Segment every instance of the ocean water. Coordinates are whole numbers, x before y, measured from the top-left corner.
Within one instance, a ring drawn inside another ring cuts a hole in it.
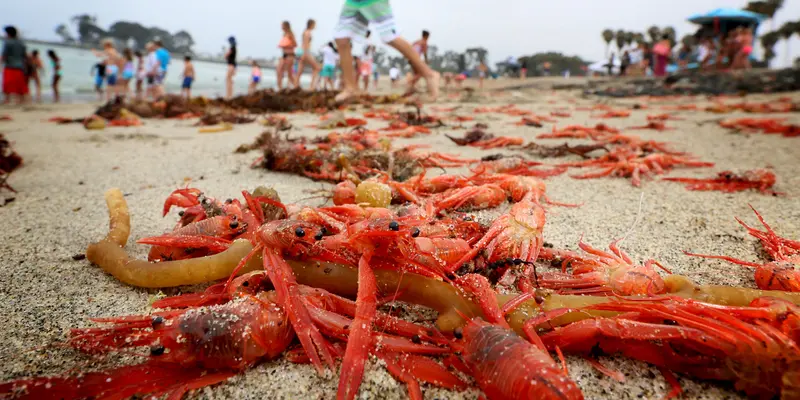
[[[50,60],[46,55],[48,49],[54,49],[61,59],[62,75],[60,86],[62,101],[69,102],[79,102],[97,100],[96,92],[95,94],[93,68],[99,59],[88,49],[80,49],[55,45],[28,43],[28,51],[38,50],[44,65],[45,71],[42,81],[42,94],[44,102],[51,99],[52,93],[50,86],[53,72]],[[195,69],[195,79],[192,89],[192,94],[213,97],[224,95],[227,64],[193,61]],[[179,93],[182,82],[183,58],[177,58],[173,56],[168,69],[165,86],[168,93]],[[234,94],[243,94],[247,92],[250,79],[250,65],[239,65],[234,80]],[[262,68],[262,77],[259,85],[260,89],[276,87],[276,75],[274,70]],[[310,80],[310,70],[300,80],[307,85]],[[135,88],[135,82],[130,82],[131,91]]]

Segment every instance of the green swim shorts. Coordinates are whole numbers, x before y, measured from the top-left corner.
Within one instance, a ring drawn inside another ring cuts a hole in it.
[[[381,40],[388,43],[392,41],[398,37],[391,7],[388,0],[346,0],[340,16],[338,24],[335,30],[335,39],[351,38],[350,39],[365,37],[368,27],[372,26],[373,31],[379,35]]]

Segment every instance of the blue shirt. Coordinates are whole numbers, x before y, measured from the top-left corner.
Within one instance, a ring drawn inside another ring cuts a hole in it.
[[[168,51],[164,48],[162,47],[155,51],[156,56],[160,64],[161,69],[162,71],[166,71],[169,63],[170,61],[170,55]]]

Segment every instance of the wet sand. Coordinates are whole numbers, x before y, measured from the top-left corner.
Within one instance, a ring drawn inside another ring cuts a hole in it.
[[[146,246],[134,244],[135,240],[170,230],[176,221],[175,212],[162,219],[161,207],[169,192],[188,183],[220,199],[235,195],[261,184],[274,187],[285,202],[323,203],[307,192],[331,186],[301,177],[248,168],[258,153],[234,154],[235,147],[252,141],[263,128],[259,124],[239,125],[232,131],[214,134],[199,134],[192,121],[146,120],[143,127],[85,131],[81,125],[56,125],[43,121],[54,115],[77,117],[91,113],[93,105],[40,105],[19,112],[0,107],[0,114],[10,114],[15,120],[0,123],[0,132],[5,133],[25,160],[24,166],[13,174],[8,182],[19,191],[14,201],[0,208],[0,296],[0,313],[7,322],[0,326],[0,381],[34,375],[93,370],[136,361],[132,356],[97,358],[51,344],[63,340],[69,328],[90,326],[87,318],[148,313],[150,302],[159,291],[127,287],[84,260],[73,260],[88,244],[106,235],[108,219],[102,192],[118,186],[126,195],[132,218],[132,235],[127,248],[137,257],[146,257]],[[703,112],[679,111],[673,113],[686,120],[666,122],[675,131],[633,131],[624,133],[670,142],[675,149],[689,151],[702,160],[717,163],[713,168],[675,170],[669,176],[710,176],[719,171],[773,167],[779,179],[775,189],[788,195],[775,197],[754,193],[689,192],[681,184],[644,179],[641,189],[632,186],[629,179],[615,178],[576,181],[567,174],[547,179],[549,198],[560,202],[584,204],[578,208],[548,207],[545,241],[559,248],[576,249],[580,237],[597,248],[606,248],[613,239],[626,237],[621,247],[637,261],[652,258],[699,283],[755,287],[752,270],[723,262],[686,257],[682,250],[726,255],[759,262],[760,245],[733,219],[736,215],[752,225],[758,222],[747,204],[752,204],[782,237],[800,239],[800,162],[800,139],[760,134],[734,134],[711,123],[697,124],[723,116]],[[435,107],[461,106],[454,114],[474,116],[476,122],[487,122],[491,133],[533,140],[537,134],[551,130],[550,122],[541,128],[514,126],[519,117],[471,112],[475,107],[511,104],[543,114],[562,107],[573,110],[571,118],[560,118],[557,125],[606,123],[617,128],[646,124],[646,114],[662,113],[661,105],[690,102],[707,103],[701,98],[648,103],[650,110],[634,110],[630,118],[603,120],[590,117],[591,111],[574,111],[576,107],[604,102],[629,105],[642,100],[582,99],[579,93],[527,89],[472,96],[467,104],[460,102],[461,94],[442,99]],[[334,399],[338,375],[319,378],[311,367],[278,361],[264,363],[222,384],[194,392],[190,398]],[[626,375],[624,384],[601,375],[580,358],[568,357],[570,372],[588,399],[613,399],[662,398],[670,388],[655,367],[615,357],[601,357],[601,363]],[[384,368],[369,364],[359,397],[367,399],[407,399],[405,386],[391,378]],[[423,143],[435,150],[473,158],[504,151],[486,151],[453,145],[443,134],[461,135],[464,131],[441,128],[429,136],[397,140],[396,145]],[[727,385],[697,381],[679,375],[687,399],[741,398]],[[293,135],[317,136],[326,132],[305,126],[318,122],[316,115],[289,114]],[[424,385],[425,398],[476,399],[478,391],[456,393]],[[799,114],[769,115],[788,118],[791,123],[800,123]],[[385,127],[385,122],[370,119],[369,128]],[[534,140],[538,143],[558,145],[565,140]],[[770,95],[748,96],[748,101],[768,99]],[[723,117],[760,115],[735,113]],[[167,294],[179,293],[178,289],[162,291]],[[795,102],[800,101],[800,94],[792,93]],[[574,160],[578,157],[544,161]],[[346,115],[360,116],[361,110]]]

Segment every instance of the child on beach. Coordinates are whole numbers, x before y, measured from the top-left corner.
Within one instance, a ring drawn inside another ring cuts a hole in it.
[[[310,50],[311,48],[312,32],[316,25],[315,20],[309,19],[307,22],[307,27],[302,36],[302,47],[297,50],[298,63],[297,68],[297,73],[295,77],[294,84],[296,87],[300,87],[300,80],[305,64],[309,65],[312,69],[312,77],[310,90],[316,90],[320,74],[321,68],[312,54]]]
[[[194,80],[195,74],[194,67],[190,56],[185,56],[184,61],[184,69],[182,74],[183,78],[182,87],[182,94],[187,100],[191,99],[191,87]]]
[[[23,42],[18,39],[18,33],[16,28],[12,26],[7,26],[4,28],[6,35],[2,50],[2,54],[0,61],[3,66],[2,86],[4,97],[4,104],[8,104],[13,96],[17,96],[19,104],[25,103],[28,93],[28,83],[25,75],[26,59],[26,48]]]
[[[160,65],[157,57],[155,53],[156,47],[153,42],[148,42],[145,47],[147,52],[144,67],[147,83],[146,96],[152,100],[156,100],[158,96],[157,86],[160,73]]]
[[[338,51],[332,42],[328,42],[328,44],[322,48],[323,60],[323,66],[320,75],[323,80],[323,89],[328,90],[335,90],[334,82],[336,67],[339,58]]]
[[[282,57],[278,64],[277,77],[277,87],[279,91],[283,89],[283,82],[284,74],[287,74],[289,83],[292,84],[295,82],[293,70],[295,59],[295,50],[297,44],[289,22],[284,20],[282,24],[283,35],[277,46],[282,50]]]
[[[397,81],[400,79],[400,69],[393,65],[390,69],[389,71],[389,75],[391,82],[391,87],[395,89]]]
[[[388,0],[346,0],[341,13],[339,22],[337,26],[335,38],[341,61],[342,77],[344,84],[344,90],[336,96],[336,101],[340,103],[350,100],[359,93],[352,57],[351,39],[365,35],[368,25],[372,23],[383,41],[398,50],[409,62],[419,75],[426,79],[430,96],[434,99],[438,97],[439,85],[439,74],[426,65],[408,42],[397,34],[391,7]]]
[[[54,102],[58,103],[60,100],[59,85],[61,78],[62,73],[61,69],[60,60],[54,50],[50,49],[48,51],[48,56],[51,61],[53,71],[52,84],[52,88],[54,96]]]
[[[249,93],[255,92],[256,88],[260,82],[262,74],[260,67],[254,59],[251,63],[252,67],[251,74],[251,81],[249,87]]]
[[[369,43],[365,46],[364,51],[359,68],[360,76],[363,81],[364,85],[364,89],[365,93],[369,89],[370,75],[372,74],[374,53],[376,49],[375,46]],[[371,31],[368,30],[365,37],[368,41],[371,35]]]
[[[35,89],[35,101],[40,104],[41,101],[41,75],[44,71],[43,64],[39,56],[39,50],[33,50],[29,58],[29,68],[30,72],[29,79],[33,81]]]
[[[93,67],[91,71],[94,75],[95,79],[95,90],[98,95],[98,100],[102,102],[103,96],[103,86],[105,82],[106,69],[106,65],[102,62],[97,62]]]
[[[119,84],[119,94],[126,96],[130,90],[129,85],[131,80],[133,80],[135,76],[135,69],[133,61],[133,53],[130,48],[126,48],[123,52],[124,65],[122,71],[121,80]]]
[[[136,86],[135,84],[136,99],[142,100],[143,83],[146,78],[143,56],[141,52],[137,50],[134,54],[137,60],[136,73]]]

